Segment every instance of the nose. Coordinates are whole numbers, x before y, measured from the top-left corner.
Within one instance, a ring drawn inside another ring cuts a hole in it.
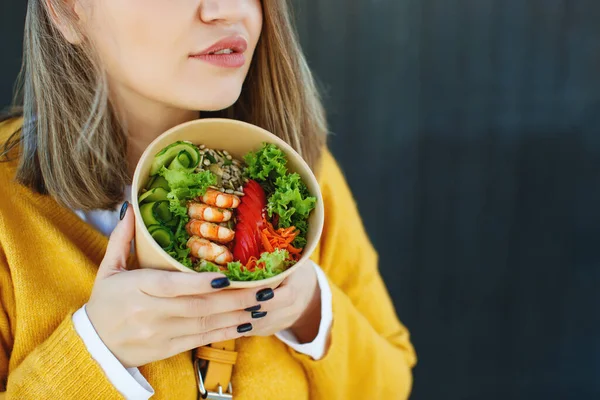
[[[205,23],[217,23],[234,24],[244,19],[248,15],[249,7],[249,0],[204,0],[201,4],[199,12],[201,20]]]

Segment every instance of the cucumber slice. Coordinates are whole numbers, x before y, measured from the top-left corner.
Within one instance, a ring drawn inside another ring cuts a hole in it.
[[[178,226],[179,222],[179,217],[176,217],[174,218],[164,224],[168,227],[175,228]]]
[[[157,224],[161,224],[160,223],[155,217],[153,211],[153,207],[157,203],[153,202],[151,203],[147,203],[140,206],[140,213],[144,222],[145,225],[148,226]]]
[[[138,200],[140,204],[148,202],[165,201],[167,200],[167,196],[168,192],[164,189],[160,187],[155,187],[157,188],[153,188],[139,196]]]
[[[145,203],[140,206],[140,212],[145,225],[147,226],[154,225],[158,225],[162,223],[166,223],[170,222],[173,216],[169,209],[169,201],[157,201],[155,202]]]
[[[193,165],[193,160],[188,151],[182,150],[177,155],[173,160],[168,167],[168,169],[175,170],[186,170],[190,169],[190,166]]]
[[[174,159],[179,156],[180,152],[185,151],[188,155],[191,161],[191,162],[187,168],[196,168],[200,158],[200,154],[197,148],[192,144],[182,141],[177,141],[166,147],[157,154],[150,169],[150,175],[152,176],[156,175],[162,166],[169,166]]]
[[[175,240],[173,233],[167,228],[160,225],[152,225],[147,228],[149,232],[153,238],[165,251],[169,251],[173,248]]]
[[[147,229],[149,233],[151,233],[155,230],[162,227],[160,226],[162,225],[155,224],[157,225],[151,225],[147,226]]]
[[[167,201],[157,201],[154,210],[156,214],[160,222],[167,223],[172,220],[173,216],[169,208],[169,202]]]
[[[160,176],[156,176],[152,178],[152,181],[150,185],[149,184],[149,189],[156,188],[162,188],[168,192],[170,189],[169,185],[167,181],[164,177]]]
[[[151,189],[154,182],[157,177],[158,176],[153,176],[155,177],[151,177],[149,181],[147,183],[145,187],[146,191],[147,190]]]

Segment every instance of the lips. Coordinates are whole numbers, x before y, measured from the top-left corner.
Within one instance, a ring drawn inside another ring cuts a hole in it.
[[[233,36],[221,40],[217,42],[208,48],[201,52],[192,56],[205,55],[210,55],[222,52],[227,52],[224,54],[239,53],[244,53],[248,46],[247,41],[243,37],[239,36]]]
[[[241,36],[231,36],[217,42],[208,48],[198,53],[190,55],[190,58],[201,60],[220,67],[233,68],[239,68],[245,64],[245,57],[244,53],[247,49],[248,45],[247,41]]]

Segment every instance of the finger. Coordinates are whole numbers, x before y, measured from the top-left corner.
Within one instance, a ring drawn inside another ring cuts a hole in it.
[[[245,324],[253,322],[265,316],[242,311],[237,311],[228,313],[211,315],[210,316],[193,318],[182,318],[178,317],[169,319],[167,324],[168,328],[166,333],[171,337],[176,337],[192,335],[232,327],[238,327]]]
[[[126,268],[127,259],[131,250],[131,242],[134,237],[134,214],[128,202],[125,202],[121,210],[123,217],[117,225],[111,234],[109,240],[105,255],[103,260],[99,267],[97,279],[102,279],[122,271]]]
[[[253,289],[231,290],[206,295],[191,297],[182,297],[164,304],[164,313],[169,315],[192,318],[212,315],[244,310],[257,304],[266,304],[273,300],[274,292],[270,289],[264,288],[259,290]]]
[[[256,302],[253,307],[250,311],[259,311],[268,312],[276,310],[284,309],[292,306],[296,303],[297,299],[297,295],[296,290],[292,285],[287,285],[285,286],[281,286],[274,291],[274,297],[270,300],[262,303]]]
[[[256,336],[268,336],[281,331],[291,326],[294,322],[295,314],[289,308],[283,308],[277,310],[266,312],[267,315],[259,319],[255,319],[252,323],[253,327],[251,335]]]
[[[171,352],[177,354],[210,344],[238,338],[251,335],[252,329],[252,325],[248,331],[248,327],[247,325],[244,332],[238,331],[238,327],[231,327],[197,334],[178,337],[171,340]]]
[[[230,282],[223,274],[217,273],[195,273],[177,272],[153,270],[144,270],[143,278],[137,280],[138,288],[146,294],[154,297],[169,298],[185,296],[193,296],[217,292],[229,286]]]

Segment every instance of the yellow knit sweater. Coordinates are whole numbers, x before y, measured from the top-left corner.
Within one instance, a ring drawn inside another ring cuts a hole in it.
[[[121,397],[89,354],[71,322],[72,313],[83,305],[89,298],[98,266],[105,252],[107,238],[50,197],[37,194],[13,181],[16,162],[0,163],[0,393],[0,398],[19,399],[112,399]],[[333,320],[331,346],[323,359],[316,361],[291,349],[274,337],[251,337],[237,340],[238,357],[232,380],[236,400],[259,399],[399,399],[408,397],[412,382],[411,368],[415,363],[415,355],[407,331],[399,321],[377,268],[377,256],[365,232],[351,193],[333,157],[326,152],[319,173],[326,215],[325,227],[319,247],[313,258],[328,275],[333,295]],[[155,390],[155,399],[196,400],[197,392],[191,355],[187,352],[140,368],[141,372]],[[20,119],[0,124],[0,144],[21,124]]]

